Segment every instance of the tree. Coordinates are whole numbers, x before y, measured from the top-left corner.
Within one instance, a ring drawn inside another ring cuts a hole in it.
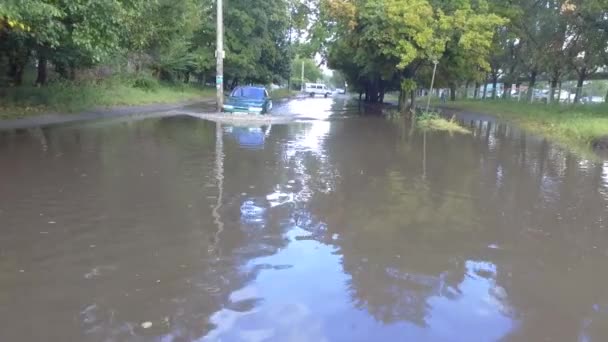
[[[355,1],[341,0],[326,0],[324,8],[329,14],[335,30],[329,56],[330,66],[344,72],[349,82],[366,94],[366,99],[372,102],[381,100],[386,89],[396,89],[400,91],[400,105],[404,110],[406,93],[410,94],[410,110],[414,107],[415,90],[420,83],[429,82],[418,78],[418,72],[432,61],[445,57],[450,72],[458,78],[467,78],[461,75],[465,69],[469,69],[471,74],[476,70],[487,68],[486,61],[495,27],[503,22],[501,18],[489,12],[489,6],[483,1],[384,0],[380,1],[359,0]],[[449,48],[449,55],[444,54]],[[465,67],[464,62],[471,63]]]

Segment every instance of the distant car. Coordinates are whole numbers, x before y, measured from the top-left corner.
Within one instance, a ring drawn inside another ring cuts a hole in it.
[[[272,110],[272,102],[266,89],[262,86],[239,86],[234,89],[227,98],[223,107],[223,112],[234,113],[266,114]]]
[[[327,97],[331,96],[331,89],[329,89],[326,85],[322,84],[312,83],[305,83],[304,92],[304,93],[309,94],[310,97],[314,97],[316,95],[322,95],[327,98]]]
[[[342,94],[346,94],[346,90],[341,88],[337,88],[335,91],[337,92],[335,93]]]

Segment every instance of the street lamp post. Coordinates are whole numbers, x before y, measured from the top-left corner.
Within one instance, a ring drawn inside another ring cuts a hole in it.
[[[304,76],[305,70],[304,61],[302,61],[301,78],[301,90],[303,93],[304,89]]]
[[[222,110],[224,97],[223,92],[223,60],[224,56],[223,39],[223,0],[217,0],[217,26],[216,30],[217,34],[216,53],[215,52],[217,64],[216,67],[216,71],[217,107],[217,111],[219,112]]]
[[[427,101],[426,112],[428,113],[430,105],[431,97],[431,96],[433,89],[436,71],[438,63],[438,60],[434,59],[436,60],[433,60],[434,65],[431,83]]]

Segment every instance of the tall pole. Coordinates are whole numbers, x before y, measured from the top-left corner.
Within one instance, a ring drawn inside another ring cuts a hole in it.
[[[438,62],[439,61],[435,60],[433,61],[434,65],[432,77],[429,94],[428,95],[426,110],[425,112],[428,113],[430,105],[431,96],[433,89],[436,71],[437,66]]]
[[[217,29],[216,58],[217,62],[216,71],[217,107],[219,113],[223,108],[223,102],[224,98],[223,91],[223,60],[224,56],[223,39],[223,0],[217,0]]]
[[[289,50],[288,54],[289,62],[289,74],[287,82],[288,88],[288,93],[292,92],[291,91],[291,81],[293,64],[292,53],[292,9],[290,6],[289,11]]]

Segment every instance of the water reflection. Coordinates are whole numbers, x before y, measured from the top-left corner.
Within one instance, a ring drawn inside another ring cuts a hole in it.
[[[185,117],[171,117],[105,126],[70,126],[0,134],[0,179],[11,181],[0,182],[0,316],[9,328],[0,330],[0,340],[113,340],[208,341],[373,340],[486,340],[604,340],[608,338],[607,243],[608,195],[607,164],[588,161],[503,124],[471,118],[474,135],[463,136],[412,131],[406,123],[348,114],[349,103],[315,98],[286,104],[317,119],[270,127],[237,127],[216,125]]]

